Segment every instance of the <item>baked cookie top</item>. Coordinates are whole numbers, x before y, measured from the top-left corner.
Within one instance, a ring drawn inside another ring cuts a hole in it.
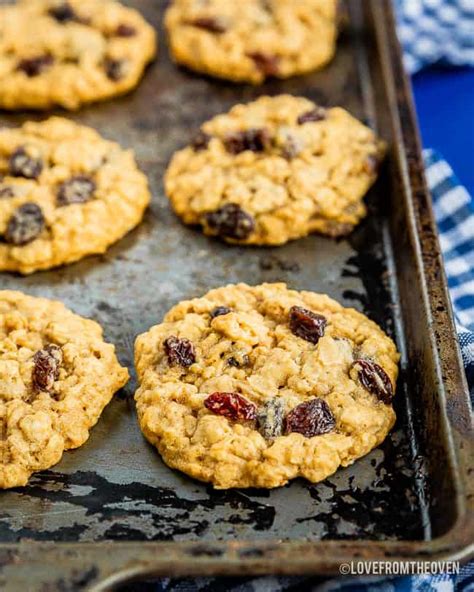
[[[218,235],[228,242],[247,244],[276,245],[305,236],[314,231],[333,236],[348,234],[366,213],[363,197],[376,178],[378,165],[385,152],[385,146],[371,130],[341,108],[322,108],[305,98],[282,95],[274,97],[263,97],[249,104],[234,106],[228,113],[217,116],[202,125],[201,131],[189,146],[177,152],[172,159],[165,176],[165,187],[176,213],[188,224],[202,224],[205,234]]]
[[[128,381],[128,370],[121,367],[115,355],[115,347],[104,342],[101,328],[97,323],[74,314],[60,302],[28,296],[20,292],[0,290],[0,489],[25,485],[33,472],[49,468],[59,461],[64,451],[82,445],[88,438],[90,429],[94,426],[113,394]]]
[[[163,322],[137,338],[135,357],[140,386],[135,395],[140,425],[145,435],[158,449],[167,464],[203,481],[210,481],[218,488],[243,487],[278,487],[299,476],[318,482],[367,453],[383,441],[395,421],[395,414],[391,404],[397,376],[398,353],[392,340],[373,322],[356,310],[344,308],[326,295],[290,290],[283,284],[265,284],[253,287],[241,283],[212,290],[202,298],[181,302],[167,313]]]
[[[246,81],[257,84],[272,76],[283,78],[313,70],[326,64],[334,56],[336,39],[336,14],[337,0],[240,0],[236,2],[225,0],[209,0],[205,3],[197,0],[174,0],[165,17],[171,52],[176,61],[198,71],[234,81]]]
[[[132,151],[124,151],[118,144],[105,140],[93,129],[79,125],[69,120],[54,117],[42,122],[28,122],[19,128],[0,128],[0,270],[18,271],[25,274],[78,260],[86,255],[103,252],[135,226],[141,219],[150,199],[146,176],[137,168]]]
[[[77,109],[83,104],[108,98],[125,93],[137,85],[147,64],[156,54],[156,36],[153,29],[138,12],[112,0],[19,0],[16,5],[0,7],[0,107],[11,109],[29,108],[44,109],[57,105],[70,109]]]

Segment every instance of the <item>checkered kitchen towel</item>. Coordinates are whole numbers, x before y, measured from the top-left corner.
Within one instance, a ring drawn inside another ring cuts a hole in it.
[[[471,396],[474,406],[474,201],[464,187],[460,185],[449,165],[434,150],[424,150],[427,179],[432,195],[436,219],[438,224],[440,244],[442,248],[452,303],[455,315],[462,355],[470,388]]]
[[[440,233],[440,238],[457,326],[460,345],[472,396],[474,395],[474,200],[459,183],[448,164],[434,150],[424,150],[427,180],[432,194],[435,213]],[[413,73],[425,66],[436,63],[474,66],[474,0],[395,0],[399,27],[399,36],[405,50],[405,61],[408,72]],[[337,592],[474,592],[474,562],[462,568],[458,576],[438,575],[381,579],[339,578],[334,579],[273,577],[257,578],[203,578],[163,579],[158,582],[128,588],[132,592]]]
[[[474,0],[396,0],[395,4],[397,12],[398,26],[398,34],[405,51],[405,64],[408,72],[413,73],[428,65],[436,63],[461,66],[474,66]]]

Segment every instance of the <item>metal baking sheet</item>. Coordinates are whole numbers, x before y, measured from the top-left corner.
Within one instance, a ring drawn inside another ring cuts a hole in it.
[[[334,571],[340,562],[358,557],[377,558],[469,556],[472,539],[472,502],[468,498],[469,411],[467,391],[461,368],[431,209],[424,182],[418,141],[388,0],[348,0],[348,20],[334,61],[321,72],[284,81],[270,81],[262,87],[239,86],[202,77],[175,66],[168,57],[162,30],[159,56],[135,93],[70,115],[75,121],[95,127],[105,136],[133,149],[150,182],[154,200],[142,224],[105,254],[62,268],[25,277],[1,274],[0,287],[61,300],[79,314],[96,319],[104,326],[106,338],[116,344],[120,360],[132,370],[132,381],[114,398],[83,448],[66,453],[59,465],[33,476],[28,487],[0,492],[0,588],[16,590],[62,589],[109,589],[112,583],[146,574],[315,573]],[[282,489],[217,491],[166,467],[140,434],[134,410],[133,342],[136,336],[161,320],[167,309],[180,300],[199,296],[212,287],[242,281],[252,284],[268,281],[285,281],[293,288],[323,292],[367,314],[394,337],[403,356],[395,403],[398,420],[385,443],[361,460],[316,486],[299,479]],[[172,213],[163,191],[162,175],[173,152],[187,143],[201,122],[239,102],[249,101],[260,95],[283,93],[307,96],[322,105],[341,105],[373,127],[391,146],[388,160],[367,199],[371,213],[348,239],[336,241],[314,235],[278,248],[238,248],[204,236],[196,229],[184,227]],[[128,0],[156,25],[161,22],[165,3],[152,0]],[[0,124],[9,126],[45,116],[34,113],[2,114]]]

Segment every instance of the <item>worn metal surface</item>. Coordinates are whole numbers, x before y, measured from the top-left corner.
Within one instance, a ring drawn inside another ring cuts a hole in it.
[[[430,206],[423,179],[420,154],[388,1],[349,0],[349,26],[341,38],[336,59],[322,72],[256,88],[226,84],[183,71],[170,63],[162,35],[160,55],[135,93],[111,102],[92,106],[72,116],[75,120],[96,127],[103,135],[133,148],[150,181],[154,201],[142,225],[101,257],[93,257],[65,268],[23,278],[5,274],[0,277],[0,286],[62,300],[75,311],[102,323],[107,338],[116,344],[121,361],[132,369],[134,336],[160,321],[165,311],[176,302],[230,282],[286,281],[291,287],[324,292],[367,314],[394,336],[403,355],[395,406],[398,418],[395,429],[380,448],[316,487],[300,480],[276,491],[218,491],[167,468],[139,432],[133,405],[135,376],[105,411],[86,446],[66,454],[56,468],[34,475],[28,487],[0,493],[0,589],[103,589],[114,580],[144,573],[301,573],[333,571],[341,561],[360,556],[374,558],[466,556],[472,537],[472,500],[467,500],[469,439],[469,410]],[[230,247],[181,225],[172,213],[163,192],[162,176],[172,152],[186,143],[202,121],[238,102],[247,101],[261,94],[284,92],[305,95],[324,105],[340,104],[378,130],[392,146],[380,179],[368,196],[371,214],[347,240],[336,241],[314,236],[275,249]],[[161,20],[163,6],[153,0],[129,0],[154,24]],[[0,124],[15,125],[38,114],[1,115]]]

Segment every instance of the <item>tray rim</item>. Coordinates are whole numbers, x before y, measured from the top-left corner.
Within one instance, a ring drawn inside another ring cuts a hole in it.
[[[211,543],[189,542],[115,542],[67,543],[43,542],[0,543],[0,583],[14,569],[29,570],[28,578],[40,582],[53,578],[96,592],[112,589],[118,583],[151,576],[192,575],[335,574],[342,563],[354,561],[466,561],[474,556],[474,481],[468,476],[474,472],[474,442],[468,390],[462,364],[430,196],[424,177],[421,147],[410,84],[403,69],[402,54],[396,35],[394,13],[390,0],[367,0],[372,15],[385,78],[385,87],[393,122],[397,123],[394,140],[395,150],[402,174],[402,180],[413,215],[409,230],[415,247],[426,308],[433,326],[431,345],[437,365],[444,426],[452,443],[452,461],[460,478],[457,503],[461,511],[454,525],[443,535],[428,541],[376,541],[356,540],[302,541],[232,541]],[[13,578],[5,581],[7,590],[16,586]],[[444,311],[436,310],[442,304]]]

